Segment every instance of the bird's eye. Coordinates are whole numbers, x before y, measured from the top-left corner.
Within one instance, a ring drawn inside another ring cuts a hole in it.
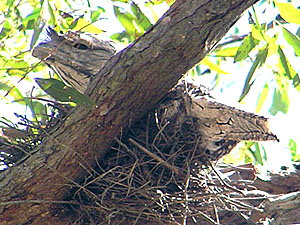
[[[76,43],[75,45],[74,43],[74,47],[81,50],[85,50],[89,48],[85,45],[80,43]]]

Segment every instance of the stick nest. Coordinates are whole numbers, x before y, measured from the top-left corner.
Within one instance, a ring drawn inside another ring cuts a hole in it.
[[[205,150],[200,148],[201,136],[197,130],[197,121],[192,117],[182,119],[178,113],[169,109],[173,108],[180,109],[176,102],[170,103],[169,99],[178,97],[177,88],[163,100],[159,106],[131,127],[125,135],[115,139],[115,143],[108,154],[101,161],[97,161],[97,167],[81,184],[81,188],[75,190],[72,199],[76,199],[81,203],[81,207],[72,207],[82,216],[73,224],[94,224],[139,224],[156,221],[157,224],[220,224],[221,218],[227,217],[232,224],[251,224],[249,217],[251,211],[255,210],[259,203],[245,198],[244,193],[239,189],[252,190],[239,175],[239,171],[229,167],[213,166],[216,159],[212,159]],[[242,169],[248,171],[247,179],[255,179],[255,169],[251,167]],[[179,90],[186,97],[191,98],[185,91]],[[230,173],[230,177],[226,173]]]

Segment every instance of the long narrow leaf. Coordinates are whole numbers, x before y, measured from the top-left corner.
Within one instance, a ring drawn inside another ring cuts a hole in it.
[[[119,8],[120,7],[114,6],[114,12],[117,18],[122,25],[128,33],[132,39],[133,41],[135,38],[136,32],[137,32],[133,22],[135,19],[135,17],[129,13],[128,12],[124,13],[121,12]]]
[[[133,13],[136,18],[135,21],[138,26],[142,31],[142,33],[143,33],[152,26],[151,22],[150,21],[141,10],[138,6],[138,5],[133,2],[131,5],[131,9]]]
[[[246,58],[251,51],[259,42],[259,41],[253,38],[251,34],[249,34],[244,40],[242,44],[238,49],[234,57],[234,62],[237,62],[242,60]]]
[[[258,66],[260,66],[265,62],[268,52],[268,47],[265,48],[259,51],[253,64],[252,65],[250,70],[248,74],[242,91],[241,95],[239,99],[239,102],[243,100],[246,95],[247,95],[249,91],[251,86],[254,83],[250,83],[254,73]]]
[[[289,79],[293,81],[293,85],[296,89],[296,90],[300,91],[300,79],[298,74],[297,73],[290,64],[283,51],[279,45],[278,49],[278,53],[280,57],[279,58],[279,63],[278,65],[279,71],[289,78]]]
[[[36,78],[35,80],[42,89],[51,96],[57,100],[63,102],[74,102],[85,107],[92,107],[94,104],[90,98],[82,94],[75,89],[71,87],[67,86],[61,81],[52,78],[48,79],[46,79]]]
[[[295,23],[299,25],[300,25],[300,10],[295,7],[290,3],[279,3],[278,1],[274,0],[276,6],[278,7],[281,17],[285,20],[290,23]]]
[[[293,47],[296,55],[299,56],[300,56],[300,40],[297,36],[293,34],[289,31],[287,29],[283,28],[283,33],[284,37],[289,44]]]
[[[293,79],[292,78],[289,68],[287,60],[285,55],[280,46],[278,47],[278,51],[280,58],[279,58],[282,65],[285,71],[285,75],[287,75],[289,79]]]
[[[266,99],[268,95],[269,88],[267,82],[264,87],[259,96],[256,109],[256,113],[259,113],[262,107],[263,106]]]

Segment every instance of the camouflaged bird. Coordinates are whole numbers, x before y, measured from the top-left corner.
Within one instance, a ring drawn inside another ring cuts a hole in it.
[[[167,129],[173,133],[181,129],[180,133],[188,132],[192,132],[201,138],[196,149],[203,152],[211,158],[216,160],[228,153],[233,149],[235,145],[241,141],[255,141],[278,140],[276,136],[269,131],[267,119],[263,117],[227,106],[223,104],[207,100],[204,93],[197,87],[187,82],[180,82],[162,101],[156,110],[160,124],[163,126],[167,125]],[[109,42],[104,41],[100,41],[90,36],[77,32],[69,32],[63,35],[59,35],[53,30],[49,28],[48,31],[49,40],[38,45],[33,52],[33,56],[42,60],[48,65],[55,70],[64,81],[79,91],[84,93],[90,81],[104,65],[111,56],[115,55],[115,50]],[[183,124],[192,124],[189,130],[183,129]]]
[[[35,47],[32,53],[34,57],[38,58],[44,62],[56,72],[64,82],[82,93],[86,90],[88,84],[95,74],[102,68],[109,58],[113,56],[116,51],[109,41],[101,41],[89,35],[83,33],[70,31],[65,34],[61,35],[49,27],[47,31],[48,40]]]
[[[189,83],[182,81],[172,90],[170,92],[157,109],[157,114],[161,124],[161,127],[166,126],[166,130],[172,133],[176,132],[176,130],[180,130],[182,136],[188,136],[190,132],[192,132],[201,138],[200,139],[197,147],[198,151],[202,152],[209,156],[210,159],[217,160],[227,154],[241,141],[261,141],[274,140],[278,141],[278,138],[268,129],[268,121],[266,118],[231,107],[217,102],[208,100],[205,96],[208,94],[203,92],[200,89]],[[190,130],[183,132],[185,129],[181,127],[189,122]]]

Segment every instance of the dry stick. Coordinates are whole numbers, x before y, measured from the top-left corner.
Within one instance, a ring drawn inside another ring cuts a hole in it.
[[[144,147],[135,141],[131,138],[129,138],[128,141],[132,143],[134,145],[139,149],[148,155],[152,158],[156,160],[161,163],[161,164],[175,173],[178,174],[179,172],[178,168],[175,167],[171,165],[167,162],[162,159],[156,155],[149,151]]]
[[[220,222],[218,214],[218,210],[215,204],[213,203],[214,212],[216,217],[216,221],[218,225],[220,225]]]
[[[239,193],[243,195],[244,197],[245,195],[245,193],[243,191],[239,190],[234,187],[230,185],[221,178],[221,177],[214,167],[210,161],[207,162],[211,165],[210,166],[217,176],[222,184],[226,187],[229,188],[229,189]]]

